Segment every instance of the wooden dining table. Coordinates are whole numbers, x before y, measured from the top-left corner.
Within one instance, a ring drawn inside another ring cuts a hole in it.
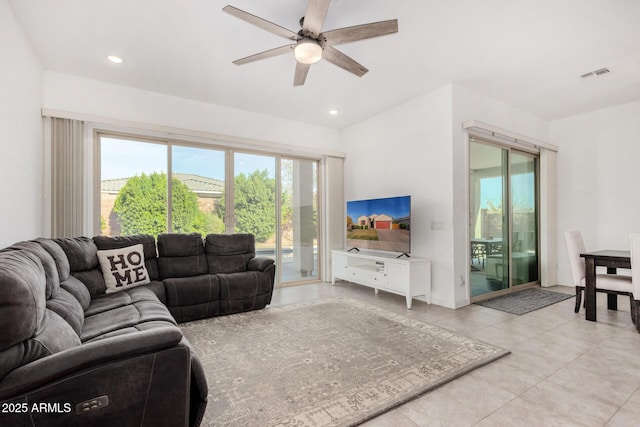
[[[618,268],[631,269],[630,251],[620,250],[601,250],[599,251],[582,253],[579,255],[585,259],[585,320],[596,321],[596,267],[602,266],[607,268],[607,274],[616,274]],[[608,309],[617,310],[617,296],[614,292],[608,295]]]

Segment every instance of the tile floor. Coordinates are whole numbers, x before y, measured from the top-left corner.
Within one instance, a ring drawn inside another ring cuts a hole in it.
[[[573,311],[575,302],[573,298],[531,313],[518,316],[475,305],[454,310],[415,301],[411,310],[406,309],[404,297],[380,292],[377,296],[372,289],[345,282],[337,282],[335,286],[322,283],[275,289],[271,305],[300,302],[336,295],[350,296],[380,307],[447,328],[510,350],[512,354],[449,383],[363,424],[367,427],[476,426],[640,426],[640,336],[631,322],[628,297],[618,297],[619,312],[606,309],[606,295],[598,293],[598,323],[584,321],[584,308],[577,315]],[[574,288],[554,287],[555,291],[573,293]]]

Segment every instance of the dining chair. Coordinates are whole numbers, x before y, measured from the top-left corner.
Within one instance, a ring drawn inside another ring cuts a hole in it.
[[[585,263],[580,254],[586,252],[584,242],[580,231],[573,230],[564,232],[564,236],[568,254],[573,283],[576,289],[576,302],[574,311],[578,314],[581,304],[582,294],[585,289]],[[596,291],[609,294],[622,295],[626,295],[630,297],[632,310],[634,303],[632,289],[631,277],[611,274],[596,274]]]
[[[633,294],[631,301],[631,314],[632,320],[639,333],[640,331],[640,326],[638,319],[640,312],[640,238],[640,234],[630,234],[630,249],[631,271]]]

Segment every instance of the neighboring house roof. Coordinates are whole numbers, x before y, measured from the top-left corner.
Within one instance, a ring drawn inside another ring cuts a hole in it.
[[[380,221],[391,221],[392,219],[392,217],[385,214],[373,214],[369,217],[371,220]]]
[[[190,190],[194,192],[200,197],[207,197],[212,198],[221,196],[224,193],[225,185],[224,181],[219,180],[194,174],[176,173],[172,175],[186,185]],[[120,190],[126,183],[130,177],[126,178],[122,178],[103,180],[101,183],[101,192],[109,194],[118,194]]]

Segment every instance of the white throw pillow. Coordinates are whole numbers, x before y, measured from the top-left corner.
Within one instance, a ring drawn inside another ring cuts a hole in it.
[[[144,262],[144,253],[142,244],[132,246],[123,248],[107,250],[98,250],[97,254],[106,285],[106,293],[113,293],[122,290],[141,285],[146,284],[150,282],[149,275]]]

